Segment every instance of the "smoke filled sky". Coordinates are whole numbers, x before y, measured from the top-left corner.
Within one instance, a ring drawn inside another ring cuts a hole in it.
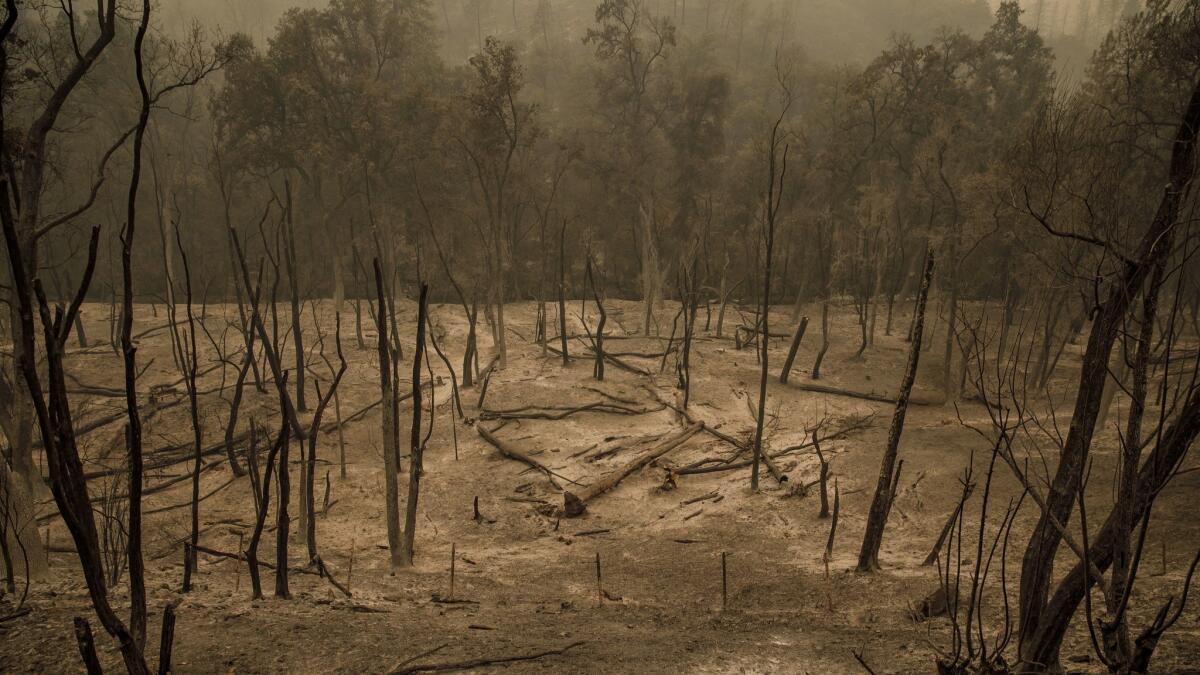
[[[1000,0],[961,0],[957,3],[927,3],[920,0],[823,0],[816,2],[793,0],[656,0],[649,3],[655,12],[672,15],[683,28],[738,31],[761,38],[761,26],[791,27],[785,39],[795,40],[815,59],[837,62],[867,60],[897,32],[925,36],[942,26],[958,27],[976,35],[988,25],[991,12]],[[491,34],[514,41],[539,39],[543,20],[551,38],[578,38],[592,18],[593,3],[577,0],[434,0],[427,5],[442,33],[442,50],[446,57],[466,59],[478,47],[479,36]],[[1059,47],[1060,60],[1071,61],[1085,56],[1119,16],[1140,6],[1140,0],[1021,0],[1026,24],[1037,28],[1050,43]],[[163,27],[178,32],[195,22],[224,33],[245,32],[261,42],[284,13],[292,8],[319,8],[329,4],[327,0],[193,0],[164,7],[160,16]]]

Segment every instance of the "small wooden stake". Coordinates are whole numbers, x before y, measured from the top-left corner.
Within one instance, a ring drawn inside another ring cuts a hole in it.
[[[171,664],[175,624],[175,604],[168,604],[163,611],[160,641],[158,675],[168,675],[171,671]]]
[[[722,610],[725,610],[727,606],[727,592],[728,588],[727,581],[727,553],[723,551],[721,555],[722,593]]]
[[[595,555],[595,566],[596,576],[597,592],[598,606],[602,606],[603,602],[602,580],[601,571],[601,561],[599,552],[597,551]]]
[[[183,582],[182,587],[182,592],[186,593],[190,591],[191,585],[192,561],[192,557],[189,542],[184,542],[183,550],[184,554],[183,560],[184,566]]]
[[[352,539],[350,556],[349,560],[346,584],[347,591],[349,591],[351,587],[352,575],[354,566],[355,550],[355,541]]]
[[[450,580],[449,595],[448,599],[454,599],[455,581],[456,555],[456,544],[452,543],[451,557],[450,562]]]

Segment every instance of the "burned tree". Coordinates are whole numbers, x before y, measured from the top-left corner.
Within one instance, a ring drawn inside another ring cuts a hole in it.
[[[413,418],[410,436],[409,484],[408,488],[403,538],[400,553],[401,565],[407,567],[413,566],[416,522],[420,482],[423,466],[424,441],[421,436],[422,416],[421,368],[425,357],[425,329],[428,318],[427,309],[428,285],[422,284],[419,297],[415,347],[413,356],[412,389]]]
[[[378,338],[379,372],[381,391],[381,405],[383,412],[382,431],[386,489],[385,494],[385,508],[390,556],[390,569],[392,574],[405,565],[399,514],[398,467],[398,450],[396,446],[398,403],[393,384],[388,335],[387,306],[381,269],[377,258],[374,262],[375,280],[378,302],[376,313]]]
[[[771,129],[766,149],[767,155],[767,175],[768,179],[761,232],[762,245],[765,253],[759,327],[760,367],[758,400],[753,448],[753,459],[751,479],[751,490],[757,490],[759,481],[759,463],[763,456],[762,442],[766,407],[770,334],[768,322],[770,311],[772,276],[772,258],[774,251],[777,222],[782,201],[787,169],[788,147],[782,125],[792,104],[792,95],[785,75],[776,62],[776,71],[782,102],[781,110]]]
[[[912,343],[910,347],[908,360],[896,404],[882,461],[879,478],[871,505],[857,566],[859,572],[870,572],[879,569],[878,555],[887,519],[892,506],[898,450],[907,410],[919,363],[926,305],[934,266],[934,256],[931,248],[926,251],[921,286],[918,293]]]

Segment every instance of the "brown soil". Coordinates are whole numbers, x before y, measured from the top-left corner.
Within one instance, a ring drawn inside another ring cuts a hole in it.
[[[878,672],[931,672],[936,650],[950,646],[950,622],[944,617],[917,624],[908,611],[939,584],[936,569],[920,565],[959,496],[959,478],[973,451],[977,476],[987,469],[987,445],[962,423],[986,424],[977,403],[940,404],[942,324],[923,364],[900,451],[904,466],[899,496],[885,535],[881,573],[862,575],[853,570],[891,414],[890,404],[803,392],[776,382],[787,341],[772,340],[769,448],[780,449],[806,440],[805,429],[824,419],[828,431],[870,414],[869,426],[823,444],[842,492],[840,524],[829,579],[821,562],[830,520],[817,519],[818,496],[792,487],[815,481],[818,464],[809,448],[779,459],[791,481],[782,487],[764,470],[760,492],[750,493],[748,469],[677,477],[675,490],[661,490],[668,468],[731,453],[730,447],[704,433],[595,500],[582,518],[559,520],[550,512],[562,499],[546,477],[500,455],[467,425],[457,424],[457,459],[446,382],[437,387],[438,415],[426,456],[414,570],[388,576],[379,411],[346,425],[348,478],[338,478],[336,434],[321,438],[317,501],[321,504],[325,471],[330,473],[332,507],[317,523],[319,550],[337,578],[353,590],[349,600],[318,576],[291,574],[292,599],[251,600],[245,565],[202,555],[194,592],[180,596],[182,545],[188,526],[188,480],[146,498],[145,509],[177,508],[147,516],[146,539],[152,646],[158,643],[157,615],[165,604],[179,599],[174,672],[380,672],[444,644],[416,664],[518,655],[583,642],[562,654],[505,666],[514,672],[859,672],[855,650]],[[51,572],[30,589],[30,614],[0,626],[0,672],[81,672],[70,617],[90,619],[106,669],[121,669],[116,647],[94,618],[65,529],[57,518],[50,523]],[[668,400],[674,397],[672,365],[653,379],[609,367],[604,383],[593,381],[591,361],[578,357],[569,368],[531,342],[534,307],[527,303],[509,307],[509,364],[492,378],[485,407],[563,406],[604,400],[598,390],[657,409],[648,386]],[[663,409],[638,416],[583,412],[558,421],[514,420],[495,432],[570,479],[585,483],[630,461],[644,446],[628,447],[595,462],[587,456],[621,440],[645,439],[680,429],[674,412]],[[1179,477],[1159,502],[1133,610],[1134,626],[1142,626],[1167,595],[1177,591],[1200,534],[1191,506],[1200,478],[1196,471]],[[737,351],[732,340],[705,335],[694,344],[691,413],[728,434],[742,437],[754,428],[745,397],[756,396],[758,369],[753,349]],[[893,394],[907,353],[902,319],[858,361],[854,313],[838,311],[822,384]],[[253,517],[248,482],[242,478],[201,502],[202,544],[234,552]],[[88,305],[83,313],[96,346],[71,354],[68,367],[88,386],[121,387],[121,361],[107,346],[108,306]],[[355,345],[352,311],[341,317],[350,370],[340,395],[344,416],[379,398],[373,329],[363,350]],[[1200,634],[1191,608],[1162,642],[1154,664],[1163,673],[1200,666]],[[178,380],[166,331],[141,339],[142,389]],[[147,422],[147,450],[191,440],[186,403],[157,414]],[[1116,444],[1107,431],[1097,439],[1089,514],[1105,513]],[[457,368],[467,328],[460,310],[443,305],[433,309],[443,347]],[[1099,673],[1083,623],[1077,620],[1062,652],[1068,668]],[[85,436],[90,468],[119,466],[121,453],[102,461],[121,428],[117,423]],[[1011,597],[1015,600],[1019,556],[1035,514],[1028,499],[1017,522],[1006,566]],[[993,570],[984,617],[989,638],[1004,624],[998,572]],[[123,399],[77,395],[77,420],[87,420],[123,406]],[[207,443],[222,438],[226,407],[211,395],[202,408]],[[244,413],[276,426],[275,397],[249,390]],[[1015,481],[999,466],[990,502],[997,513],[1019,492]],[[609,324],[616,333],[636,325],[640,304],[613,301]],[[811,325],[791,379],[805,383],[820,335]],[[1078,365],[1078,349],[1070,347],[1051,387],[1069,391]],[[972,559],[981,490],[970,501],[962,556]],[[204,472],[200,493],[207,494],[231,481],[226,465]],[[660,352],[656,339],[610,341],[610,350]],[[164,323],[163,313],[139,306],[135,333]],[[435,601],[448,595],[451,545],[457,550],[455,604]],[[403,308],[405,357],[411,357],[414,305]],[[186,462],[148,475],[150,486],[188,471]],[[210,307],[208,326],[219,341],[225,326],[221,307]],[[332,306],[324,302],[321,313],[332,359]],[[728,555],[728,601],[722,609],[721,553]],[[462,392],[468,417],[478,416],[476,388]],[[274,535],[265,534],[259,559],[274,560]],[[660,360],[633,356],[623,359],[657,373]],[[598,552],[606,598],[598,602],[595,569]],[[292,532],[292,565],[302,565],[303,547]],[[477,495],[486,523],[472,520],[472,501]],[[220,385],[220,370],[205,376],[202,389]],[[406,444],[411,409],[401,406]],[[1165,545],[1167,574],[1156,576]],[[684,505],[685,501],[715,492],[719,497]],[[775,325],[786,326],[787,310],[779,309]],[[673,309],[660,314],[668,334]],[[225,339],[234,347],[241,338],[231,329]],[[317,358],[316,372],[327,381],[325,365]],[[1072,562],[1064,546],[1061,569]],[[124,602],[124,583],[113,594]]]

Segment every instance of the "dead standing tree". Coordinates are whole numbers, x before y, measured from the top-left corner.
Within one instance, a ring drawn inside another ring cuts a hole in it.
[[[140,109],[133,143],[131,176],[127,196],[125,225],[121,234],[123,294],[121,318],[121,336],[128,429],[127,433],[129,484],[128,534],[127,538],[131,604],[130,632],[139,652],[145,647],[146,607],[144,577],[144,562],[142,554],[141,507],[143,473],[142,428],[138,405],[136,385],[137,374],[136,351],[132,339],[133,306],[132,257],[136,218],[136,205],[140,179],[142,148],[151,110],[151,100],[146,81],[143,57],[143,47],[149,23],[150,0],[143,0],[143,16],[136,35],[134,45],[135,73],[140,96]]]
[[[562,365],[567,368],[569,361],[566,309],[566,280],[565,237],[568,221],[565,217],[559,232],[559,256],[558,305],[559,333],[562,356]]]
[[[323,353],[324,336],[320,334],[320,326],[314,312],[314,324],[318,331],[318,340],[322,347],[322,355],[332,374],[332,379],[325,393],[321,394],[319,381],[317,385],[318,402],[309,426],[307,438],[308,446],[302,479],[301,509],[307,516],[302,534],[307,548],[309,564],[316,565],[319,571],[324,572],[324,564],[318,553],[316,537],[315,476],[317,461],[318,442],[321,430],[321,421],[330,401],[336,397],[339,387],[348,367],[343,350],[341,336],[341,317],[340,308],[335,308],[335,344],[339,365],[336,372]],[[342,452],[342,467],[344,472],[344,446]],[[337,425],[340,434],[341,423],[339,418]]]
[[[381,392],[383,449],[385,470],[385,509],[390,557],[390,573],[394,575],[404,564],[398,506],[398,449],[396,445],[396,432],[398,412],[393,382],[388,343],[387,305],[381,268],[377,258],[373,261],[378,302],[376,313]]]
[[[203,448],[203,430],[199,412],[197,377],[199,353],[196,337],[196,322],[193,310],[193,294],[189,261],[177,228],[175,231],[176,244],[183,266],[186,308],[186,334],[173,324],[170,330],[177,335],[176,342],[181,349],[181,364],[188,398],[194,445],[194,461],[191,484],[190,532],[189,543],[186,547],[182,592],[190,592],[192,574],[196,565],[196,548],[199,542],[199,506]]]
[[[13,220],[15,239],[12,250],[21,256],[27,277],[22,285],[31,292],[39,265],[39,238],[65,220],[61,216],[48,223],[43,222],[41,208],[46,180],[48,142],[61,112],[75,90],[115,37],[118,17],[116,0],[108,0],[97,5],[96,21],[98,29],[90,45],[75,45],[75,60],[53,90],[27,130],[18,131],[20,154],[14,158],[5,126],[6,116],[0,109],[0,137],[5,138],[0,155],[0,168],[10,181],[4,206]],[[47,561],[36,528],[26,525],[34,522],[33,504],[41,479],[33,461],[34,404],[31,391],[25,386],[19,363],[22,358],[35,359],[36,353],[20,353],[26,344],[33,346],[35,342],[17,333],[25,326],[18,315],[22,299],[9,297],[8,307],[13,347],[12,363],[0,375],[0,396],[10,413],[0,417],[7,440],[13,480],[8,483],[16,524],[14,538],[19,539],[30,560],[27,572],[36,576],[45,572]],[[21,7],[17,0],[5,0],[5,18],[0,27],[0,78],[7,82],[10,57],[9,48],[16,46],[21,31],[16,30]],[[77,25],[74,13],[63,8],[72,35],[84,27]],[[90,204],[86,203],[66,215],[82,213]],[[15,281],[10,288],[17,289]]]
[[[73,320],[85,296],[94,269],[99,228],[93,230],[89,254],[89,263],[79,290],[66,312],[58,306],[53,317],[39,280],[35,278],[31,289],[25,285],[27,279],[18,247],[14,219],[8,206],[10,200],[7,179],[0,179],[0,216],[16,286],[22,339],[27,341],[24,353],[34,354],[32,297],[36,294],[45,341],[47,373],[46,391],[40,378],[37,363],[31,358],[20,358],[18,363],[32,400],[49,467],[51,489],[63,520],[72,536],[93,607],[106,631],[118,641],[125,666],[129,673],[149,674],[141,645],[131,629],[119,618],[110,602],[92,504],[77,443],[64,374],[63,353]],[[135,574],[142,574],[142,568],[130,566],[131,585]],[[128,526],[141,525],[131,520]]]
[[[860,572],[870,572],[879,569],[878,555],[888,515],[892,506],[898,450],[909,400],[915,379],[919,361],[927,300],[934,267],[934,255],[931,247],[926,253],[921,285],[918,295],[914,323],[913,340],[889,432],[887,445],[883,458],[878,482],[869,513],[857,567]]]
[[[684,329],[681,346],[678,351],[676,364],[677,378],[677,388],[681,393],[681,407],[686,410],[690,399],[691,371],[691,354],[699,303],[698,263],[697,246],[692,246],[691,267],[686,265],[686,261],[681,261],[679,265],[681,312],[684,322]],[[672,348],[668,342],[667,352]],[[668,354],[664,352],[664,360]]]
[[[603,380],[605,372],[605,355],[603,343],[605,326],[607,321],[607,314],[595,280],[594,267],[592,257],[589,251],[586,266],[586,276],[599,316],[595,333],[592,337],[592,346],[595,356],[593,371],[593,377],[598,380]],[[581,314],[581,320],[583,320],[586,328],[586,317]]]
[[[462,368],[463,388],[470,388],[474,381],[474,372],[477,368],[477,323],[478,313],[473,301],[469,304],[466,293],[454,275],[439,239],[432,215],[420,187],[415,168],[412,171],[414,188],[424,215],[432,241],[443,271],[455,291],[468,323],[468,330]]]
[[[810,374],[811,379],[820,379],[820,368],[830,347],[829,336],[829,314],[832,290],[832,270],[833,246],[832,242],[833,218],[831,213],[827,212],[817,216],[815,220],[816,262],[818,271],[821,296],[821,343]]]
[[[252,599],[262,598],[261,582],[259,572],[257,553],[269,508],[271,479],[277,459],[281,451],[290,441],[289,434],[290,426],[286,420],[281,420],[281,428],[276,440],[268,453],[266,465],[261,482],[261,491],[258,495],[255,524],[246,552],[246,556],[252,588]],[[284,396],[287,373],[285,373],[280,388],[280,402],[282,407]],[[257,462],[251,461],[251,476],[256,474]],[[251,456],[258,451],[252,443]]]
[[[782,201],[784,182],[786,177],[788,149],[781,126],[792,104],[792,95],[777,59],[776,72],[782,96],[782,108],[771,129],[767,148],[768,180],[762,226],[762,241],[765,251],[763,288],[760,311],[761,335],[759,339],[760,355],[759,391],[753,451],[751,490],[757,490],[759,481],[759,465],[763,455],[762,444],[766,407],[770,334],[768,323],[770,308],[772,272],[772,259],[775,243],[776,226]]]
[[[422,415],[421,369],[425,353],[425,330],[427,319],[427,307],[428,285],[422,284],[420,290],[412,378],[413,419],[410,438],[409,484],[408,489],[403,539],[400,553],[402,566],[411,567],[413,563],[416,521],[420,482],[422,472],[424,443],[421,437]]]
[[[282,257],[287,271],[290,309],[291,329],[294,345],[296,364],[296,395],[295,402],[297,411],[307,411],[305,393],[305,353],[303,343],[303,333],[301,323],[302,313],[296,257],[295,232],[293,210],[293,201],[290,181],[284,180],[285,199],[285,214],[283,234],[284,244]]]
[[[1094,311],[1092,327],[1080,368],[1079,383],[1071,423],[1043,510],[1023,556],[1021,576],[1019,638],[1021,664],[1038,671],[1054,664],[1071,615],[1093,582],[1089,569],[1074,573],[1058,585],[1051,597],[1051,570],[1064,534],[1054,523],[1067,523],[1075,505],[1079,479],[1086,465],[1099,411],[1111,353],[1132,302],[1158,262],[1172,250],[1183,201],[1194,179],[1197,135],[1200,131],[1200,83],[1194,84],[1174,138],[1165,188],[1155,213],[1130,257],[1123,256],[1120,270],[1110,281],[1103,300]],[[1184,451],[1176,443],[1190,443],[1200,419],[1180,418],[1161,438],[1151,455],[1158,457]],[[1159,474],[1161,466],[1174,466],[1178,461],[1144,466],[1139,476],[1138,502],[1135,513],[1140,516],[1147,503],[1147,495],[1156,494],[1164,477]],[[1070,236],[1057,230],[1040,210],[1032,213],[1053,235]],[[1102,549],[1092,559],[1098,565],[1107,565]]]

